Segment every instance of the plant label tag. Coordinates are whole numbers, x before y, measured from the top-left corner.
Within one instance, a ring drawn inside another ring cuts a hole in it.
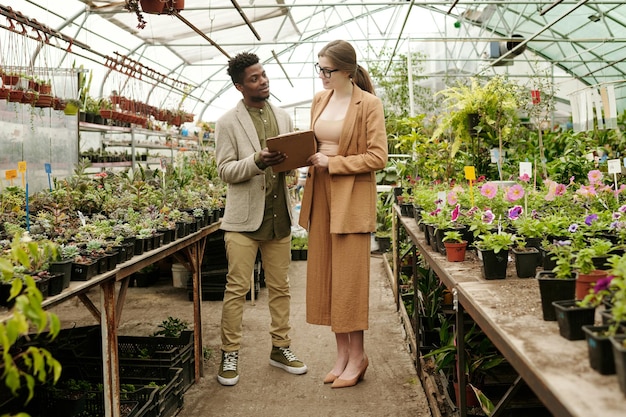
[[[621,163],[619,159],[612,159],[607,161],[608,167],[608,173],[611,174],[621,174],[622,170]]]
[[[437,205],[438,208],[442,208],[445,207],[447,200],[447,193],[444,191],[439,191],[437,194],[437,201],[439,202]]]
[[[491,163],[498,163],[500,152],[499,154],[499,149],[495,148],[494,148],[490,150]]]
[[[7,180],[11,180],[17,178],[17,170],[6,170],[5,173],[5,177]]]
[[[522,177],[527,174],[528,178],[532,178],[532,162],[520,162],[519,169],[519,176]]]
[[[45,163],[44,166],[45,171],[48,175],[49,174],[52,172],[51,169],[51,164],[49,163]]]
[[[464,167],[465,179],[470,180],[474,180],[476,179],[475,168],[474,166],[466,166]]]
[[[25,173],[27,168],[26,161],[19,161],[18,164],[18,171],[21,173]]]

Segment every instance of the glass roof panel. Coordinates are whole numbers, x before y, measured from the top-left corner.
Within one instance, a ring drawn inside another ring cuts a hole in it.
[[[239,3],[240,11],[232,0],[185,0],[185,9],[178,14],[156,15],[141,13],[146,27],[139,29],[137,15],[124,8],[128,0],[11,0],[12,8],[74,40],[70,54],[62,53],[69,45],[59,40],[58,67],[70,67],[75,62],[93,70],[94,76],[93,94],[107,94],[112,85],[121,83],[123,75],[104,67],[107,57],[126,56],[171,79],[167,82],[157,82],[144,77],[153,100],[163,103],[177,101],[191,88],[186,103],[205,119],[214,119],[240,97],[225,73],[228,57],[245,50],[258,54],[272,80],[272,91],[280,105],[296,107],[309,100],[320,86],[312,67],[319,49],[329,40],[341,38],[352,42],[362,63],[366,64],[381,59],[379,53],[385,48],[399,55],[415,48],[428,52],[425,67],[434,73],[467,74],[508,73],[522,78],[532,60],[543,59],[554,65],[556,81],[561,90],[615,83],[620,110],[626,109],[626,48],[626,3],[618,0],[579,1],[564,0],[544,13],[553,0],[511,0],[407,1],[347,0],[341,1],[251,0]],[[489,58],[490,43],[514,35],[523,35],[527,50],[507,65],[493,65],[495,60]],[[568,91],[561,91],[563,102],[569,101]],[[177,80],[192,87],[182,87],[171,80]],[[568,74],[579,81],[572,82],[566,78]],[[0,11],[9,8],[0,4]]]

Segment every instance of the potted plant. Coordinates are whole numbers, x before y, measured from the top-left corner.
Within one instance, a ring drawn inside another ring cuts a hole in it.
[[[597,269],[594,259],[598,259],[603,255],[607,255],[613,245],[611,243],[602,239],[591,239],[589,246],[579,249],[574,255],[573,267],[578,271],[578,278],[576,282],[576,293],[575,298],[579,300],[583,299],[588,293],[596,281],[607,276],[607,270]]]
[[[384,199],[380,197],[377,202],[376,223],[377,226],[375,234],[375,239],[378,243],[380,253],[381,252],[387,252],[391,245],[392,219],[393,215],[391,209],[390,196]]]
[[[463,239],[461,232],[454,230],[444,232],[443,240],[446,250],[446,254],[448,262],[460,262],[464,261],[467,245],[467,241]]]
[[[479,236],[480,240],[474,242],[474,244],[479,251],[483,264],[483,277],[488,280],[495,279],[502,279],[506,278],[506,271],[508,263],[508,255],[509,251],[514,245],[516,240],[516,236],[507,232],[487,232]]]
[[[576,281],[578,274],[573,268],[574,250],[569,240],[559,241],[547,246],[550,256],[554,258],[556,263],[555,267],[551,270],[538,271],[536,277],[538,281],[541,296],[543,320],[548,321],[556,321],[556,315],[552,301],[569,300],[575,299],[575,291]]]
[[[540,253],[541,243],[545,237],[547,229],[544,222],[540,219],[532,216],[523,215],[511,223],[515,230],[515,234],[524,240],[524,247],[528,248],[533,247],[537,249],[537,255],[535,255],[537,266],[541,265],[542,258]],[[518,241],[518,248],[520,245]]]
[[[526,278],[535,277],[536,273],[536,269],[538,265],[537,258],[539,251],[536,247],[527,246],[527,240],[523,238],[518,238],[516,241],[516,246],[511,249],[514,256],[517,276],[520,278]]]

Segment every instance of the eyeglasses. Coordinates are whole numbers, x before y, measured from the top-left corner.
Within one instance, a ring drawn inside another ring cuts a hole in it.
[[[334,72],[339,71],[338,69],[328,69],[320,67],[318,63],[316,63],[315,66],[316,71],[319,75],[320,72],[323,73],[324,77],[327,78],[331,78],[331,74]]]

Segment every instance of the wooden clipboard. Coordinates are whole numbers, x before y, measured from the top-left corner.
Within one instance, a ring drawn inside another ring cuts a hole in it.
[[[292,132],[266,139],[267,148],[271,151],[279,151],[286,154],[287,158],[282,163],[272,166],[273,172],[283,172],[288,171],[302,167],[312,165],[306,161],[312,155],[316,152],[317,148],[314,132],[310,129],[305,131],[300,131]]]

